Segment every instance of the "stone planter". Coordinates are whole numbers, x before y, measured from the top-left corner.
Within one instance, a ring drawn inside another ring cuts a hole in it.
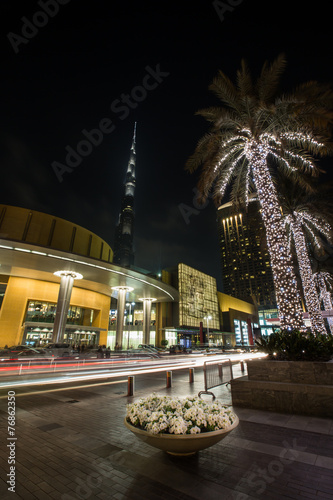
[[[172,455],[178,455],[182,456],[193,455],[198,451],[209,447],[220,441],[235,428],[238,426],[239,422],[238,416],[235,421],[229,428],[204,433],[179,435],[171,434],[151,434],[146,431],[133,426],[125,420],[124,421],[125,426],[139,438],[148,444],[164,451]]]
[[[333,415],[333,362],[278,361],[263,360],[252,360],[248,362],[248,376],[237,379],[231,381],[231,387],[233,406],[261,409],[271,411],[324,417]]]

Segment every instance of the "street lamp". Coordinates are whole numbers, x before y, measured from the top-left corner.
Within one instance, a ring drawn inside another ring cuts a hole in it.
[[[130,330],[131,314],[131,307],[135,305],[135,302],[131,302],[133,303],[126,303],[126,306],[129,307],[128,324],[128,332],[127,347],[127,351],[129,348],[129,344]]]

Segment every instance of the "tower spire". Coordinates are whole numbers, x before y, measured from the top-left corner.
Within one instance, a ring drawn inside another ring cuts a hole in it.
[[[117,264],[123,267],[129,267],[134,264],[133,241],[134,219],[134,197],[136,180],[135,179],[136,155],[136,130],[137,122],[135,122],[132,142],[124,186],[121,208],[119,215],[119,221],[115,232],[114,253],[114,257],[113,261]]]

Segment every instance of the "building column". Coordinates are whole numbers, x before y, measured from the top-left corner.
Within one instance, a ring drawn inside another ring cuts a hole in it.
[[[61,278],[56,310],[53,331],[52,341],[55,343],[60,343],[63,341],[67,318],[71,295],[74,282],[74,279],[82,279],[82,275],[78,273],[70,271],[58,271],[53,274]]]
[[[151,303],[157,299],[151,298],[142,298],[141,301],[143,301],[143,343],[145,344],[149,344],[150,340],[150,334],[151,314]]]
[[[118,292],[117,301],[117,311],[116,334],[116,344],[120,349],[122,346],[123,336],[124,316],[126,297],[126,293],[133,290],[134,288],[123,286],[111,287]]]

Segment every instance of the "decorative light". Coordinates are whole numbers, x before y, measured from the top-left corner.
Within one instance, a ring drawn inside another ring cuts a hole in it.
[[[320,304],[313,277],[310,259],[308,253],[303,229],[305,221],[307,217],[307,213],[300,213],[297,211],[293,211],[293,213],[286,216],[285,219],[286,226],[290,231],[290,237],[294,241],[298,264],[302,285],[306,307],[310,317],[311,326],[313,331],[325,334],[327,334],[323,318],[320,311]],[[309,220],[313,224],[315,219],[309,214]],[[316,225],[317,231],[320,231],[320,226]],[[313,234],[312,228],[310,233]]]
[[[256,138],[249,129],[243,128],[237,133],[222,142],[219,149],[221,153],[213,170],[213,179],[210,179],[211,183],[216,182],[216,190],[222,198],[225,193],[227,187],[234,175],[236,170],[241,168],[245,175],[247,193],[249,189],[249,179],[252,178],[257,190],[257,197],[261,207],[261,213],[266,230],[267,244],[274,278],[276,297],[279,308],[279,315],[282,328],[297,328],[304,329],[300,299],[297,289],[297,283],[294,272],[290,248],[277,194],[267,163],[268,156],[272,157],[290,171],[314,169],[314,166],[307,156],[303,156],[292,151],[296,143],[301,143],[303,148],[311,149],[324,147],[309,134],[290,132],[285,132],[278,136],[274,134],[265,132]],[[245,200],[248,202],[248,193]]]
[[[73,278],[74,279],[82,279],[83,277],[83,275],[77,272],[71,271],[57,271],[53,273],[53,274],[59,277],[66,277],[68,276]]]
[[[319,299],[323,304],[325,310],[332,310],[333,308],[331,293],[333,284],[333,279],[332,275],[327,272],[318,272],[313,274],[314,281],[319,289]],[[328,317],[327,319],[330,332],[333,333],[333,317]]]

